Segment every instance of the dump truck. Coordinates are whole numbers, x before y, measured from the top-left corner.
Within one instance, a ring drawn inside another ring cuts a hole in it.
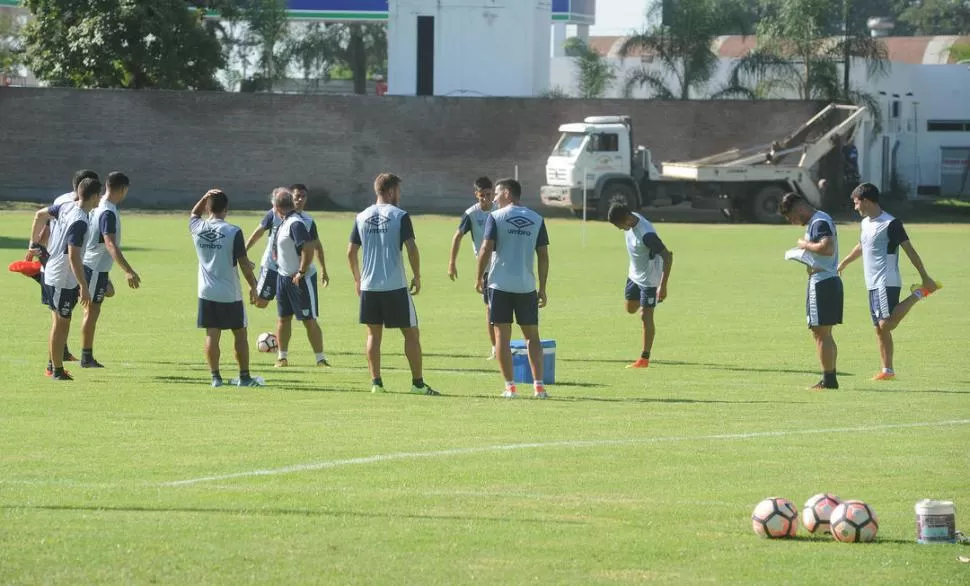
[[[788,136],[770,143],[743,149],[736,148],[696,160],[654,164],[650,150],[634,143],[632,118],[628,116],[592,116],[579,123],[565,124],[559,127],[560,137],[547,161],[546,184],[540,190],[541,201],[547,206],[571,209],[576,216],[605,218],[612,203],[626,203],[634,209],[687,202],[694,208],[718,209],[732,219],[763,223],[779,223],[778,204],[786,192],[797,192],[818,208],[825,207],[825,195],[819,190],[819,179],[826,179],[830,185],[843,186],[858,180],[857,152],[853,144],[855,132],[866,114],[864,106],[830,104]]]

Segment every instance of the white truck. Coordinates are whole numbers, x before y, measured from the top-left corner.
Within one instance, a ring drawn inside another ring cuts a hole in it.
[[[650,151],[641,145],[634,149],[632,119],[628,116],[599,116],[560,126],[561,136],[546,164],[546,184],[540,190],[541,201],[548,206],[570,209],[580,218],[586,205],[587,217],[605,218],[610,205],[617,202],[626,203],[635,209],[652,205],[667,205],[688,202],[695,208],[720,209],[729,217],[764,223],[778,223],[777,206],[786,192],[800,193],[815,206],[823,207],[823,194],[819,191],[818,179],[824,178],[839,185],[857,179],[858,172],[853,159],[846,163],[843,151],[851,147],[855,132],[866,112],[865,107],[830,104],[785,139],[747,149],[734,149],[693,161],[653,163]]]

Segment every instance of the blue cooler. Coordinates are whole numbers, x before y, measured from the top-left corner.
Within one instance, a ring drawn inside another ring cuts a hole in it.
[[[510,345],[512,354],[513,376],[514,382],[521,383],[533,383],[533,378],[528,356],[527,346],[525,340],[511,340]],[[543,384],[550,385],[555,383],[555,367],[556,345],[555,340],[541,340],[544,361]]]

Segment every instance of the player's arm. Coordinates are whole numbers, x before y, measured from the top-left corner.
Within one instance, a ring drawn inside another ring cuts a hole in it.
[[[321,283],[326,288],[329,284],[329,278],[326,265],[324,249],[320,239],[316,223],[311,220],[311,225],[309,235],[312,242],[307,244],[307,246],[312,246],[313,251],[320,264],[320,268],[319,275]]]
[[[859,242],[853,249],[839,264],[837,268],[837,273],[841,274],[847,265],[856,260],[861,256],[862,252],[862,246]]]
[[[545,223],[544,220],[540,226],[536,244],[537,264],[539,284],[537,293],[538,297],[539,307],[545,307],[547,303],[547,299],[546,286],[548,277],[549,265],[548,247],[549,241]]]
[[[245,241],[241,230],[237,230],[233,240],[233,256],[237,266],[241,271],[250,288],[249,293],[250,304],[256,304],[258,297],[257,292],[258,284],[253,269],[254,264],[249,261],[245,245]]]
[[[476,290],[480,293],[484,291],[484,275],[495,250],[498,231],[493,215],[489,215],[486,219],[482,243],[479,249],[476,270]]]
[[[194,206],[190,212],[190,218],[201,218],[204,212],[211,195],[215,190],[211,190],[206,192],[198,202]]]
[[[456,264],[463,236],[471,230],[471,218],[467,213],[462,216],[461,222],[453,237],[450,252],[448,271],[449,278],[453,281],[457,278],[458,274]]]
[[[362,243],[356,221],[355,223],[350,238],[347,251],[348,262],[354,279],[356,292],[359,297],[360,293],[360,283],[361,277],[359,267],[359,261],[358,252]]]
[[[128,262],[120,248],[117,238],[117,217],[112,211],[105,211],[101,216],[99,224],[96,228],[101,234],[104,240],[106,250],[112,258],[126,274],[126,279],[130,287],[134,289],[138,288],[140,284],[140,278]]]
[[[401,243],[407,250],[409,262],[412,272],[412,278],[409,290],[412,296],[419,294],[421,287],[420,274],[420,257],[414,234],[413,227],[410,215],[406,214],[401,218]]]
[[[896,219],[891,222],[889,228],[890,243],[897,243],[905,252],[910,261],[921,277],[923,287],[927,289],[931,292],[936,291],[938,287],[935,281],[927,272],[919,255],[910,241],[900,220]]]
[[[666,248],[661,254],[664,264],[664,268],[659,289],[658,290],[658,298],[661,302],[667,297],[667,287],[669,278],[674,260],[673,252]]]
[[[24,259],[30,261],[36,255],[45,229],[49,220],[56,217],[57,209],[52,210],[53,206],[40,209],[35,214],[31,228],[28,246],[28,250]]]
[[[88,226],[86,222],[78,221],[71,225],[68,229],[67,239],[68,245],[68,258],[71,270],[79,285],[80,291],[80,295],[79,300],[83,307],[87,308],[91,301],[91,299],[83,264],[83,253]]]
[[[799,239],[798,243],[798,247],[807,251],[825,256],[831,256],[835,251],[835,242],[830,236],[823,236],[818,242],[814,242],[803,239]]]
[[[245,247],[248,252],[263,235],[267,230],[260,225],[253,232],[245,243]]]
[[[290,225],[290,237],[294,243],[300,255],[300,263],[297,271],[292,279],[293,285],[299,285],[311,267],[315,250],[315,241],[311,239],[311,234],[302,222],[296,222]]]

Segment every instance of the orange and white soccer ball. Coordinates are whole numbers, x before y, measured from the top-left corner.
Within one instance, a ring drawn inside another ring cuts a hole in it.
[[[265,332],[258,335],[257,340],[257,350],[264,353],[273,352],[278,349],[278,344],[276,336],[273,333]]]
[[[760,502],[755,508],[752,514],[752,524],[754,532],[762,537],[771,538],[784,538],[793,537],[797,534],[798,520],[798,511],[790,500],[780,497],[770,497]]]
[[[855,500],[848,500],[839,505],[833,510],[830,520],[832,536],[839,542],[870,542],[875,539],[878,529],[878,519],[874,510],[863,501]]]
[[[805,504],[802,511],[802,525],[811,533],[817,533],[821,534],[830,533],[830,520],[832,513],[836,507],[842,503],[841,499],[837,496],[827,493],[819,493],[810,498]]]

